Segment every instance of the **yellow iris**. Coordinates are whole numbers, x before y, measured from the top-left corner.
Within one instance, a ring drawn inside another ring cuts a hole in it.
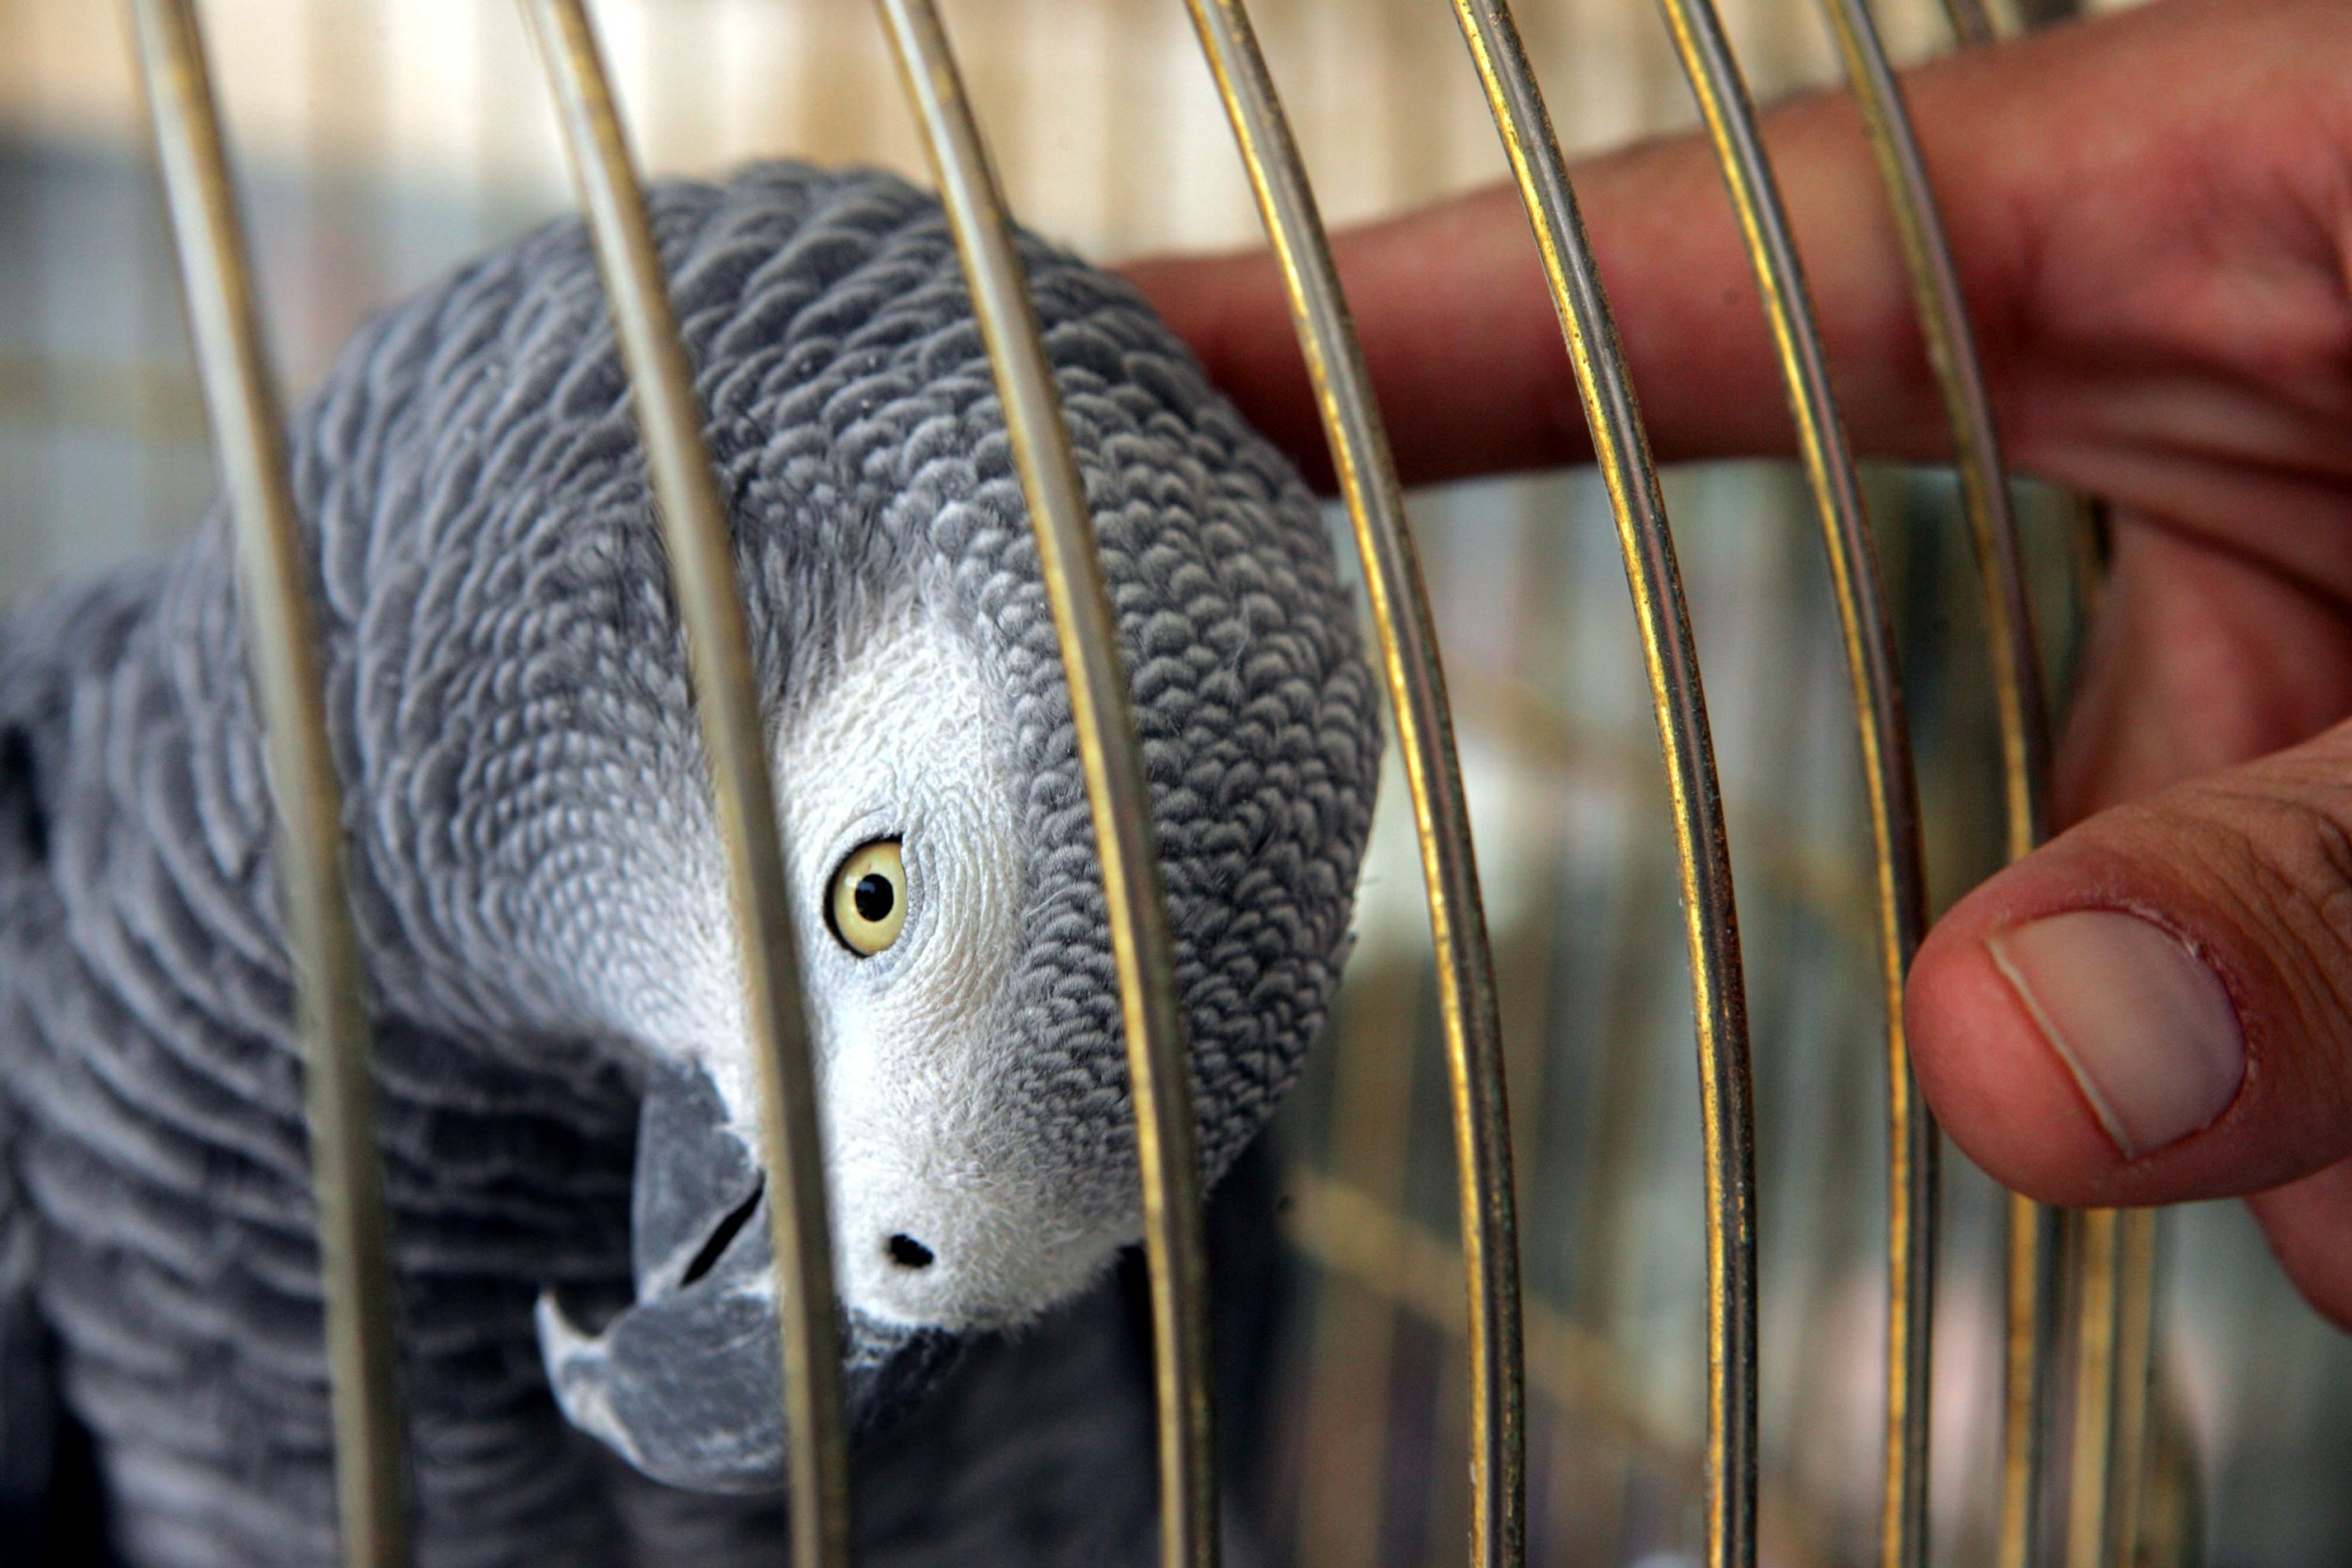
[[[828,903],[830,921],[834,934],[852,953],[871,958],[890,947],[897,940],[904,925],[907,904],[907,877],[899,840],[887,839],[869,842],[849,854],[834,874]]]

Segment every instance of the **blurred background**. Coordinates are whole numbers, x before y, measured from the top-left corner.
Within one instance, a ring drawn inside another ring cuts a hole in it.
[[[1699,1139],[1688,990],[1662,778],[1615,544],[1597,482],[1579,472],[1423,491],[1413,506],[1454,693],[1502,986],[1526,1251],[1534,1560],[1655,1566],[1695,1560],[1704,1358]],[[1727,796],[1757,1059],[1767,1562],[1790,1565],[1872,1561],[1883,1325],[1883,1115],[1867,837],[1843,670],[1814,520],[1793,472],[1753,463],[1667,473]],[[1288,1429],[1270,1477],[1290,1561],[1351,1568],[1457,1561],[1466,1494],[1453,1169],[1426,929],[1401,780],[1391,780],[1362,898],[1362,939],[1327,1044],[1282,1121],[1299,1311],[1282,1371]],[[0,603],[174,541],[210,500],[214,483],[122,17],[88,0],[0,0]],[[205,8],[285,388],[300,397],[361,318],[462,259],[565,209],[570,195],[519,13],[503,0],[215,0]],[[2352,1347],[2297,1305],[2234,1206],[2170,1214],[2160,1237],[2158,1501],[2147,1558],[2256,1566],[2352,1561]],[[946,9],[1015,206],[1032,227],[1100,259],[1251,242],[1258,223],[1208,77],[1176,0],[952,0]],[[609,0],[596,8],[644,164],[660,173],[709,176],[758,156],[876,163],[922,177],[913,128],[868,8],[807,0]],[[1263,39],[1333,221],[1381,214],[1504,173],[1490,122],[1442,0],[1259,0]],[[1867,483],[1911,690],[1939,907],[1998,862],[1996,757],[1972,571],[1947,474],[1878,469]],[[1938,1561],[1990,1562],[2001,1369],[2000,1195],[1952,1154],[1936,1340],[1934,1523]],[[1643,0],[1524,0],[1519,15],[1571,152],[1686,125],[1693,118],[1661,23]],[[1836,65],[1814,8],[1801,0],[1739,0],[1724,8],[1759,98],[1834,81]],[[2062,682],[2079,626],[2067,507],[2039,496],[2026,509],[2052,674]],[[1880,20],[1899,62],[1946,46],[1930,0],[1881,0]]]

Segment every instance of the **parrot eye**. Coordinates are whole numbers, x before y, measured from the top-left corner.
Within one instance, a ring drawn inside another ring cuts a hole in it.
[[[906,913],[906,872],[898,839],[874,840],[850,852],[834,874],[826,905],[829,924],[836,939],[859,957],[873,957],[892,946],[901,932]]]

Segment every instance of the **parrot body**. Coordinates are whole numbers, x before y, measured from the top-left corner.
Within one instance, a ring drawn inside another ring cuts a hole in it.
[[[421,1566],[776,1561],[784,1474],[772,1279],[732,927],[678,630],[602,291],[581,230],[560,222],[477,262],[364,328],[293,430],[294,491],[317,565],[329,727],[344,785],[355,910],[367,958]],[[650,202],[726,499],[769,718],[820,1079],[864,1562],[1013,1565],[1140,1560],[1152,1545],[1149,1332],[1134,1280],[1139,1207],[1119,1002],[1066,689],[994,388],[937,205],[887,176],[762,166],[723,186],[659,185]],[[102,1561],[93,1530],[132,1568],[294,1568],[335,1560],[331,1444],[309,1163],[269,803],[224,520],[216,515],[176,554],[37,599],[0,623],[0,1562]],[[1377,767],[1375,691],[1313,502],[1126,288],[1047,246],[1024,241],[1127,654],[1170,898],[1206,1171],[1232,1168],[1291,1077],[1336,985]],[[1245,1390],[1270,1244],[1263,1175],[1229,1181],[1214,1206],[1221,1374]]]

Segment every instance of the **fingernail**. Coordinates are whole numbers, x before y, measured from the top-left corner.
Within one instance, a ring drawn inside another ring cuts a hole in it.
[[[2120,911],[2084,911],[2046,917],[1988,937],[1988,950],[2127,1160],[2177,1142],[2213,1122],[2235,1097],[2245,1073],[2245,1046],[2234,1006],[2217,976],[2169,932]]]

